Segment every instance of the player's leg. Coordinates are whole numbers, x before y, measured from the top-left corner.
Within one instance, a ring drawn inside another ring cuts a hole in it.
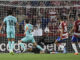
[[[8,40],[9,51],[10,53],[11,47],[11,41],[9,37]]]
[[[72,37],[72,47],[75,52],[75,53],[73,54],[78,55],[78,51],[75,43],[77,40],[77,38],[73,36]]]
[[[11,51],[13,51],[15,42],[15,39],[13,38],[11,38]]]
[[[38,46],[34,39],[32,36],[32,40],[33,46],[38,48],[39,50],[40,48],[40,53],[44,53],[44,49],[39,45]]]
[[[73,54],[78,55],[78,51],[75,43],[72,42],[72,47],[75,52],[75,53]]]
[[[63,53],[67,53],[66,48],[65,46],[60,43],[59,47],[61,47],[63,51]]]
[[[80,49],[80,42],[78,42],[78,45]]]
[[[11,45],[10,54],[14,55],[13,48],[14,50],[14,38],[12,39],[11,37]]]
[[[12,41],[11,46],[11,51],[13,52],[15,41],[15,31],[13,31],[15,30],[11,31],[11,43]]]
[[[49,53],[54,54],[58,53],[57,49],[56,51],[56,48],[51,52]],[[58,43],[56,39],[55,42],[52,44],[56,44],[57,47],[58,45]]]
[[[59,47],[63,50],[63,54],[64,53],[68,52],[66,50],[66,48],[63,44],[62,46],[62,42],[65,40],[59,40],[62,38],[58,37],[55,42],[58,47]]]
[[[22,39],[18,41],[18,43],[21,47],[21,49],[22,47],[24,51],[26,51],[26,47],[25,47],[24,43],[21,42],[27,42],[27,38],[25,37],[23,38]]]
[[[7,37],[8,41],[9,51],[10,53],[11,47],[11,42],[10,35],[10,31],[7,30],[6,33],[7,31]]]
[[[44,53],[44,49],[39,45],[37,45],[36,41],[35,43],[34,41],[33,46],[38,48],[39,50],[40,48],[40,53]]]
[[[56,49],[51,52],[49,53],[53,54],[58,53],[58,51]],[[54,43],[55,43],[58,48],[59,46],[59,44],[57,40],[59,38],[57,38]]]
[[[55,43],[58,47],[60,43],[57,42],[60,41],[60,37],[58,37],[55,41]]]
[[[78,45],[80,49],[80,38],[78,38]]]

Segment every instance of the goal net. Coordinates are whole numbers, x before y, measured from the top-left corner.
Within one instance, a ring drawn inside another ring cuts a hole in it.
[[[20,26],[16,26],[16,31],[15,46],[14,51],[16,51],[20,49],[20,48],[17,43],[19,39],[20,40],[23,36],[24,38],[24,21],[25,19],[29,19],[30,20],[34,27],[34,29],[32,33],[34,35],[36,42],[42,46],[47,51],[45,52],[49,52],[59,50],[57,51],[62,50],[58,47],[56,47],[56,44],[54,42],[59,35],[59,33],[57,32],[59,24],[60,24],[60,20],[64,19],[65,20],[68,22],[68,32],[70,31],[73,25],[73,23],[77,18],[77,13],[80,14],[80,1],[65,1],[61,0],[63,1],[0,1],[0,26],[2,22],[7,15],[7,10],[14,10],[15,17],[17,18],[19,25]],[[8,52],[8,48],[6,34],[6,27],[4,26],[2,30],[0,32],[0,52]],[[71,44],[71,36],[69,36],[68,40],[62,45],[66,45],[67,46],[67,50],[70,52],[74,52],[73,51]],[[32,44],[31,43],[27,43],[26,45],[25,43],[26,48],[28,48],[32,46]]]

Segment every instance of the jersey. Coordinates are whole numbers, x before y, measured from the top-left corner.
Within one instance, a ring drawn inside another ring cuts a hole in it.
[[[6,29],[7,31],[12,29],[13,31],[15,29],[15,25],[17,21],[17,20],[14,16],[8,15],[10,16],[5,17],[3,22],[5,22],[7,26],[6,25],[7,28]]]
[[[25,32],[26,34],[26,36],[20,40],[24,41],[22,42],[29,42],[29,41],[33,43],[35,42],[35,40],[32,34],[33,27],[34,26],[30,24],[26,24],[24,28],[24,30],[27,32]],[[28,30],[26,31],[26,26],[27,28],[28,26]]]
[[[68,38],[67,26],[67,23],[63,21],[62,21],[59,26],[59,29],[63,29],[63,30],[62,34],[63,32],[62,36],[62,39],[64,39]]]
[[[74,22],[74,36],[79,37],[80,35],[80,20],[78,20]]]
[[[28,30],[26,32],[26,36],[32,35],[33,25],[29,24],[26,24],[24,29],[26,30],[26,27],[28,27]]]
[[[6,26],[7,38],[15,38],[15,25],[17,21],[17,20],[14,16],[8,15],[10,16],[5,17],[3,22],[7,25]]]

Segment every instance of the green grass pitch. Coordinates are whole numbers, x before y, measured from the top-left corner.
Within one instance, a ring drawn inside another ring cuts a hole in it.
[[[78,55],[74,55],[73,53],[63,54],[59,54],[61,53],[57,54],[33,54],[27,53],[23,53],[12,55],[11,55],[8,53],[0,53],[0,60],[80,60],[80,54]]]

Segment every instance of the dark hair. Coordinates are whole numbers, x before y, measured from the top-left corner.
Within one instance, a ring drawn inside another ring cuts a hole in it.
[[[29,20],[27,19],[24,21],[27,23],[29,23]]]
[[[8,10],[7,13],[7,15],[12,15],[13,13],[13,11],[12,10]]]

